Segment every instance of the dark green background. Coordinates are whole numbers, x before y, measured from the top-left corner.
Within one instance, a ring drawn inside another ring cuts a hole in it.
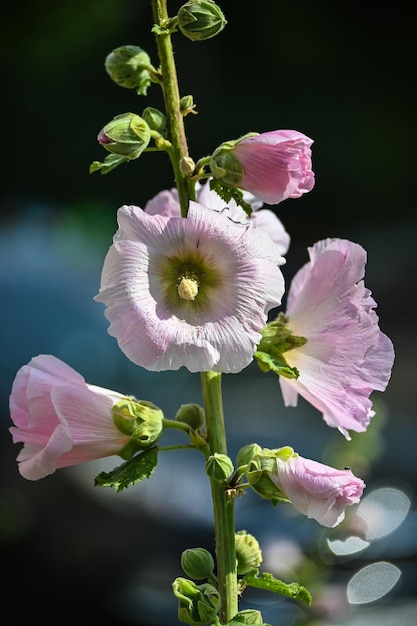
[[[5,4],[0,25],[2,49],[0,235],[0,369],[1,433],[0,539],[3,585],[1,601],[5,626],[36,617],[46,626],[155,624],[176,624],[169,584],[179,571],[180,550],[197,544],[213,548],[211,523],[199,525],[187,507],[198,517],[196,494],[181,498],[170,488],[173,501],[167,504],[155,479],[156,507],[137,510],[101,504],[86,477],[63,469],[44,481],[29,483],[18,476],[15,460],[17,450],[9,435],[8,397],[16,370],[38,353],[54,353],[80,371],[89,382],[139,396],[144,391],[172,417],[179,402],[200,401],[197,379],[183,372],[150,374],[128,363],[108,334],[101,306],[91,300],[98,290],[102,260],[116,228],[116,209],[123,204],[143,205],[157,192],[174,184],[167,156],[149,153],[105,176],[87,173],[91,162],[106,157],[96,140],[98,132],[115,114],[163,106],[158,87],[152,85],[145,99],[112,83],[104,70],[104,57],[121,44],[141,45],[157,64],[149,1],[141,0],[73,0],[69,3],[41,0]],[[366,281],[378,304],[381,327],[395,343],[396,361],[386,394],[377,398],[387,419],[381,452],[366,476],[368,485],[399,485],[413,496],[417,487],[415,386],[417,341],[415,291],[417,232],[415,189],[416,183],[415,17],[410,3],[278,1],[241,2],[226,0],[220,4],[229,23],[219,36],[207,42],[191,43],[179,34],[173,38],[182,95],[193,94],[199,114],[185,119],[190,151],[195,160],[212,152],[220,142],[254,131],[294,128],[313,138],[314,191],[297,200],[288,200],[274,208],[293,238],[284,271],[287,281],[307,259],[306,247],[325,237],[345,237],[360,243],[369,251]],[[275,421],[281,402],[275,379],[263,378],[255,367],[241,376],[225,378],[225,400],[233,447],[248,443],[251,436],[264,446],[292,445],[303,455],[322,460],[322,450],[340,437],[304,404]],[[318,541],[318,527],[280,521],[280,511],[264,514],[264,508],[238,522],[265,533],[294,532],[300,542],[311,534]],[[404,552],[382,552],[377,556],[398,563],[404,573],[397,601],[415,597],[415,523]],[[288,616],[280,603],[272,626],[293,626],[300,617]],[[344,565],[334,573],[335,581],[348,575],[349,566]],[[182,3],[168,2],[172,15]],[[183,519],[176,515],[184,499]],[[368,449],[369,465],[375,449]]]

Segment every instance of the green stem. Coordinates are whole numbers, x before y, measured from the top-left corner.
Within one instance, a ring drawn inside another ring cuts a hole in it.
[[[162,83],[170,141],[172,145],[168,151],[173,167],[181,210],[181,216],[186,217],[188,210],[189,200],[194,198],[195,181],[192,181],[181,172],[180,165],[182,159],[189,156],[183,118],[180,108],[180,99],[177,75],[170,33],[168,27],[170,21],[167,9],[167,0],[152,0],[152,8],[155,24],[159,27],[156,31],[156,38],[161,69]],[[218,588],[221,599],[220,619],[223,624],[229,622],[238,611],[237,576],[235,541],[234,508],[233,500],[228,498],[221,483],[211,478],[211,485],[215,530]],[[213,372],[202,372],[201,377],[202,390],[206,417],[208,450],[204,451],[206,455],[217,453],[227,454],[222,402],[221,375]]]
[[[152,9],[155,22],[161,28],[161,32],[156,34],[158,53],[161,66],[164,99],[169,133],[172,149],[168,151],[173,167],[181,210],[181,216],[186,217],[188,210],[189,200],[191,193],[189,182],[180,169],[180,163],[181,159],[188,156],[188,149],[184,125],[184,119],[181,113],[178,81],[170,33],[167,28],[164,33],[163,29],[167,27],[169,20],[167,8],[167,0],[152,0]]]
[[[211,486],[213,505],[215,532],[218,588],[221,598],[220,620],[223,624],[230,621],[238,611],[237,572],[235,541],[234,504],[233,499],[229,499],[226,494],[223,485],[217,481],[211,478]],[[211,454],[218,453],[227,454],[227,450],[222,401],[221,374],[209,371],[201,373],[201,380],[204,406],[206,415],[207,437]]]

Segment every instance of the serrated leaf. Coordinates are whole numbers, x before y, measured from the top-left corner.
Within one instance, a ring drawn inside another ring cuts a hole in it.
[[[237,205],[241,207],[250,218],[253,210],[250,204],[246,202],[243,198],[243,191],[237,188],[229,187],[223,184],[217,179],[210,179],[210,189],[215,191],[227,204],[233,199]]]
[[[277,374],[289,379],[297,379],[299,376],[299,371],[297,368],[289,366],[285,361],[282,361],[268,353],[259,350],[256,351],[254,356],[258,359],[258,364],[261,370],[266,372],[271,370]]]
[[[101,174],[107,174],[118,166],[127,161],[126,157],[114,154],[109,154],[103,162],[96,161],[92,162],[89,168],[89,173],[92,173],[96,171],[101,171]]]
[[[145,451],[107,473],[102,471],[95,479],[94,484],[96,486],[112,487],[118,492],[146,478],[150,478],[156,467],[158,451],[157,447],[153,446]]]
[[[301,601],[310,606],[312,599],[311,595],[306,588],[296,583],[287,584],[277,579],[268,573],[264,573],[260,576],[253,572],[250,572],[244,576],[243,580],[246,585],[280,594],[293,599]]]

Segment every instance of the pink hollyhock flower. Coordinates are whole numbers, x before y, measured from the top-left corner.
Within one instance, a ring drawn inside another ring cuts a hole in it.
[[[268,311],[280,303],[284,290],[284,281],[279,267],[284,261],[277,251],[277,247],[263,230],[236,224],[217,211],[209,211],[199,203],[191,202],[187,218],[148,214],[136,206],[124,206],[118,210],[119,229],[105,259],[99,293],[95,299],[106,304],[105,315],[110,322],[109,333],[116,338],[121,349],[134,363],[153,371],[174,370],[184,366],[192,372],[213,370],[219,372],[238,372],[250,363],[261,337],[259,331],[266,322]]]
[[[325,421],[329,426],[336,427],[349,439],[348,430],[364,432],[374,414],[369,396],[373,390],[383,391],[388,384],[394,360],[394,349],[391,341],[379,328],[377,315],[374,310],[376,303],[363,281],[367,252],[359,245],[343,239],[326,239],[309,248],[310,261],[294,276],[288,294],[286,316],[288,327],[294,335],[306,338],[307,343],[284,353],[288,363],[299,370],[298,380],[279,377],[285,406],[296,406],[298,393],[321,412]]]
[[[263,201],[248,192],[244,192],[243,197],[246,202],[251,205],[253,212],[249,218],[245,212],[233,199],[226,203],[215,191],[211,190],[208,182],[204,185],[196,184],[196,196],[198,203],[210,209],[223,213],[232,221],[246,225],[250,224],[255,227],[263,229],[277,245],[279,255],[287,254],[290,242],[290,237],[279,218],[269,209],[258,210],[263,206]],[[173,189],[160,192],[145,205],[145,212],[154,215],[158,214],[170,217],[180,217],[181,213],[177,190]]]
[[[334,527],[344,520],[346,507],[359,502],[366,484],[348,469],[338,470],[312,460],[306,459],[295,454],[286,461],[277,456],[277,473],[272,472],[268,475],[274,483],[285,495],[299,512],[327,527]]]
[[[298,198],[305,193],[311,191],[314,186],[314,174],[312,170],[311,155],[311,147],[313,140],[298,131],[290,130],[277,130],[259,134],[251,133],[236,141],[225,142],[216,149],[211,158],[211,168],[213,175],[226,185],[247,190],[268,204],[277,204],[289,198]]]
[[[10,428],[14,443],[23,441],[24,445],[17,458],[21,475],[28,480],[37,480],[53,473],[56,469],[112,455],[117,455],[132,439],[116,428],[112,415],[112,407],[125,397],[116,392],[87,384],[82,376],[62,361],[51,355],[42,355],[35,357],[18,371],[13,384],[10,399],[10,413],[15,426]]]

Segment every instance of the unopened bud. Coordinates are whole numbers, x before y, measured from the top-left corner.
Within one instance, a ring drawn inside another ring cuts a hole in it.
[[[196,404],[191,403],[189,404],[184,404],[180,406],[175,417],[175,421],[183,422],[189,425],[192,430],[196,430],[200,428],[204,425],[205,421],[205,413],[203,408]]]
[[[209,477],[215,480],[223,483],[228,481],[234,470],[234,467],[232,461],[227,455],[215,453],[209,457],[206,462],[206,471]]]
[[[162,135],[165,135],[166,129],[166,116],[159,110],[155,108],[151,107],[146,107],[142,113],[142,118],[148,125],[150,129],[159,133]]]
[[[225,26],[227,22],[224,15],[219,7],[211,0],[189,0],[179,9],[178,16],[178,26],[183,35],[193,41],[199,41],[209,39],[221,32]]]
[[[260,611],[252,609],[245,609],[236,614],[233,618],[232,622],[229,622],[228,626],[239,624],[243,624],[246,626],[264,626],[264,622]]]
[[[214,568],[214,561],[212,556],[208,551],[203,548],[195,548],[191,549],[187,549],[182,553],[181,560],[181,565],[185,573],[191,578],[195,580],[201,580],[206,579],[212,576]]]
[[[195,163],[193,159],[190,157],[186,156],[181,159],[179,164],[181,173],[185,176],[189,176],[190,175],[194,172],[195,168]]]
[[[150,141],[150,130],[148,125],[142,118],[135,114],[131,113],[125,113],[116,116],[101,130],[97,138],[98,141],[108,152],[122,156],[129,160],[138,158],[148,145]]]
[[[146,95],[149,86],[151,82],[150,75],[148,69],[151,63],[149,55],[138,46],[128,45],[117,47],[105,58],[105,69],[115,83],[124,88],[135,89],[139,95]]]
[[[237,567],[238,574],[243,575],[252,570],[257,569],[262,562],[262,553],[258,542],[255,537],[244,531],[240,531],[235,534],[236,549]]]
[[[237,467],[245,466],[257,456],[262,451],[262,447],[255,443],[247,445],[240,449],[237,455],[236,460]]]
[[[180,100],[180,111],[182,115],[184,117],[190,113],[195,114],[197,113],[192,95],[185,95],[187,96],[183,96]]]

